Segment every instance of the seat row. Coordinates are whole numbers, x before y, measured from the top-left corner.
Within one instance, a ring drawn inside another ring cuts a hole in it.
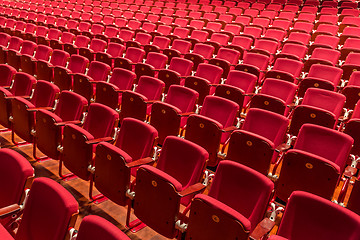
[[[244,9],[251,8],[262,10],[266,9],[271,10],[281,10],[286,2],[279,1],[270,3],[266,1],[253,2],[247,1],[238,2],[232,1],[214,1],[210,4],[206,0],[201,2],[194,1],[193,3],[180,2],[150,1],[129,1],[121,3],[122,2],[95,1],[90,3],[72,2],[74,3],[56,2],[47,2],[35,4],[31,4],[19,2],[16,4],[7,4],[7,2],[2,4],[13,8],[24,9],[42,12],[46,11],[46,7],[57,8],[63,10],[68,10],[101,12],[101,9],[114,9],[118,8],[122,10],[132,9],[133,10],[138,10],[144,7],[173,8],[177,9],[194,11],[215,12],[224,13],[229,11],[235,7]],[[298,4],[294,1],[293,5],[289,5],[285,6],[284,10],[298,10],[302,2],[298,0]],[[318,6],[320,3],[316,1],[307,1],[304,5],[305,9]],[[337,7],[337,5],[331,5],[335,2],[328,1],[323,6],[333,7]],[[357,7],[342,3],[341,5],[346,5],[341,7]]]
[[[156,168],[149,166],[141,166],[137,172],[136,182],[137,182],[136,192],[129,193],[135,200],[134,208],[136,216],[164,236],[172,237],[184,235],[185,239],[217,239],[224,236],[230,238],[247,239],[250,232],[253,239],[258,239],[269,232],[274,225],[276,215],[282,209],[276,209],[270,218],[262,220],[268,203],[272,195],[274,185],[270,180],[253,170],[233,161],[222,161],[217,170],[208,194],[197,194],[192,201],[189,209],[180,214],[177,208],[179,201],[164,201],[153,197],[159,192],[165,199],[169,194],[184,203],[185,195],[192,192],[186,188],[181,191],[182,180],[178,182],[167,174],[170,169],[165,166],[187,158],[173,158],[172,142],[179,140],[169,138],[162,154],[167,156],[159,158],[159,164]],[[34,170],[24,157],[10,149],[2,149],[0,153],[4,176],[15,180],[10,182],[13,188],[6,188],[10,194],[4,194],[2,198],[2,213],[3,221],[0,233],[2,239],[24,239],[28,239],[27,233],[31,230],[33,236],[40,240],[52,237],[60,240],[68,236],[72,239],[96,239],[100,238],[113,239],[131,239],[106,220],[96,216],[86,216],[82,221],[78,232],[72,228],[76,220],[78,212],[78,204],[72,195],[56,182],[47,178],[34,178]],[[306,192],[296,191],[291,194],[277,234],[270,237],[270,239],[285,239],[296,233],[302,237],[315,236],[326,236],[330,239],[355,239],[359,236],[360,217],[354,213],[318,196]],[[189,150],[185,155],[191,154],[191,158],[197,159],[200,165],[204,163],[205,152],[196,146],[181,140],[181,148]],[[327,228],[330,222],[346,223],[343,227],[332,231]],[[5,218],[10,214],[17,216],[16,221],[20,223],[15,235],[13,226],[14,218]],[[188,221],[180,218],[186,211],[190,211]],[[154,206],[161,204],[160,208],[139,207],[143,204]],[[177,188],[165,188],[167,182]],[[307,231],[303,231],[304,219],[307,224]],[[180,191],[180,196],[173,195],[172,191]],[[148,218],[155,212],[159,218]],[[174,205],[176,211],[169,211]],[[240,181],[233,181],[234,176]],[[39,213],[46,217],[39,218]],[[168,221],[173,217],[176,221]],[[315,215],[317,220],[312,222]],[[31,214],[35,210],[38,214]],[[319,217],[324,220],[318,222]],[[262,225],[256,226],[261,221]],[[179,220],[175,219],[177,215]]]

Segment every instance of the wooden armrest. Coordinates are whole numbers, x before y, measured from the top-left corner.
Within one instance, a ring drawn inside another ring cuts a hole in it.
[[[101,142],[110,142],[114,139],[111,137],[106,137],[102,138],[99,138],[87,141],[86,140],[86,144],[95,144]]]
[[[195,112],[186,112],[188,113],[184,113],[180,114],[180,116],[185,117],[189,116],[193,114],[195,114]]]
[[[127,90],[118,90],[120,89],[114,91],[121,93],[122,93],[126,91]]]
[[[223,131],[221,132],[228,132],[236,130],[238,128],[235,126],[230,126],[221,130]]]
[[[30,112],[34,112],[37,111],[41,109],[46,110],[50,110],[48,111],[53,110],[53,107],[40,107],[38,108],[34,108],[26,109]]]
[[[270,220],[269,218],[265,218],[259,223],[251,234],[250,237],[250,239],[255,240],[259,240],[264,236],[269,233],[274,226],[275,224],[275,222]]]
[[[195,184],[190,186],[179,193],[182,197],[192,194],[197,193],[205,189],[207,187],[201,183],[197,183]]]
[[[150,103],[151,104],[157,102],[159,102],[159,100],[147,100],[149,101],[145,101],[145,103]]]
[[[276,147],[275,151],[278,152],[284,152],[290,149],[291,145],[285,144],[287,143],[284,143],[280,144],[280,145]]]
[[[147,157],[145,158],[140,159],[130,162],[132,163],[125,164],[128,165],[126,166],[130,168],[137,167],[142,165],[149,164],[155,162],[151,157]]]
[[[7,206],[0,209],[0,217],[4,217],[8,215],[21,210],[21,209],[20,205],[16,204],[12,204],[12,205]]]
[[[54,125],[59,126],[65,126],[67,124],[71,124],[69,123],[77,125],[81,124],[81,121],[79,120],[75,120],[73,121],[69,121],[57,123]]]
[[[244,94],[244,96],[248,96],[251,97],[255,95],[255,93],[246,93],[248,94]]]
[[[5,99],[9,99],[9,100],[13,99],[17,97],[20,97],[26,99],[30,99],[30,96],[8,96],[6,97],[5,98]]]

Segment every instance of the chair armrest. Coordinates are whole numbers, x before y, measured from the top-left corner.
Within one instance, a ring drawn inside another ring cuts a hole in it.
[[[53,107],[41,107],[37,108],[33,108],[27,109],[29,112],[33,112],[37,111],[41,109],[50,111],[53,110]]]
[[[116,92],[122,93],[126,91],[126,90],[115,89]]]
[[[207,187],[201,183],[197,183],[195,184],[190,186],[179,193],[182,197],[184,197],[191,194],[197,193],[205,189]]]
[[[55,125],[58,126],[65,126],[67,124],[73,124],[77,125],[81,124],[81,121],[79,120],[75,120],[73,121],[69,121],[56,123]]]
[[[269,233],[274,226],[275,224],[275,222],[270,220],[269,218],[265,218],[259,223],[251,234],[250,237],[250,239],[255,240],[259,240],[264,236]]]
[[[223,131],[221,132],[230,132],[235,130],[238,128],[235,126],[230,126],[221,130]]]
[[[8,96],[6,97],[5,98],[5,99],[9,99],[9,100],[13,99],[17,97],[20,97],[26,99],[30,99],[30,96]]]
[[[20,205],[16,204],[12,204],[12,205],[7,206],[0,209],[0,217],[6,217],[6,216],[15,212],[17,212],[21,210],[21,209]]]
[[[105,138],[100,138],[94,139],[87,141],[86,140],[86,144],[95,144],[101,142],[105,142],[103,141],[108,142],[114,141],[113,140],[113,138],[111,137],[103,137]]]
[[[246,96],[247,96],[251,97],[255,95],[255,93],[247,93],[243,95]]]
[[[131,168],[140,166],[146,164],[154,163],[155,162],[151,157],[147,157],[145,158],[139,159],[131,162],[127,164],[126,163],[127,167]]]
[[[180,114],[180,116],[185,117],[189,116],[193,114],[195,114],[195,112],[188,112]]]
[[[159,100],[149,100],[144,102],[146,103],[153,104],[151,103],[159,102]]]

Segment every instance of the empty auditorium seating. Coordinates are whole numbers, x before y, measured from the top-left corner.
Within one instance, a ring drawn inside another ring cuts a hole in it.
[[[268,203],[272,195],[274,185],[269,179],[255,171],[243,165],[227,160],[220,162],[216,171],[215,176],[208,194],[207,195],[201,194],[196,195],[191,205],[189,220],[186,232],[186,239],[200,239],[204,238],[209,239],[230,238],[246,239],[256,226],[262,219]],[[250,185],[242,184],[247,181]],[[232,181],[235,177],[238,181]]]

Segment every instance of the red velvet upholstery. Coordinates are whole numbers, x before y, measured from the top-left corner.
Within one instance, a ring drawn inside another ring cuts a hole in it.
[[[142,61],[145,55],[145,51],[144,50],[139,48],[130,47],[126,49],[125,57],[123,58],[115,58],[114,63],[114,67],[118,67],[127,69],[128,70],[133,70],[132,64],[138,63]]]
[[[85,73],[85,71],[89,63],[88,59],[84,57],[79,55],[73,54],[70,58],[69,64],[68,64],[67,68],[60,66],[55,66],[54,71],[54,83],[59,87],[61,91],[64,90],[70,90],[72,87],[72,78],[71,73]]]
[[[236,50],[228,48],[220,48],[217,54],[216,58],[213,58],[209,60],[209,63],[220,67],[223,69],[223,73],[222,77],[225,78],[227,77],[229,72],[233,65],[236,65],[239,61],[240,56],[240,52]]]
[[[40,109],[36,114],[36,124],[35,129],[36,131],[34,144],[37,146],[40,151],[49,157],[55,159],[59,159],[59,153],[57,149],[58,146],[61,145],[62,137],[62,131],[63,127],[55,125],[58,123],[70,121],[81,120],[82,115],[84,108],[87,104],[87,100],[81,96],[75,93],[67,91],[62,91],[60,95],[59,100],[57,104],[54,113],[49,111]]]
[[[354,240],[360,238],[360,216],[330,201],[306,192],[296,191],[290,197],[277,234],[283,237],[294,240],[301,239],[307,239],[312,240],[321,238],[333,240],[338,239],[345,239]]]
[[[134,204],[134,212],[137,217],[147,225],[159,233],[169,238],[173,238],[176,233],[175,226],[175,222],[179,213],[180,202],[183,204],[188,204],[190,200],[189,196],[183,199],[179,194],[179,192],[194,184],[199,182],[205,166],[205,162],[208,157],[208,154],[205,149],[189,141],[173,136],[168,136],[165,141],[156,168],[148,165],[140,167],[137,173]]]
[[[169,67],[166,69],[162,69],[159,71],[158,78],[163,81],[165,82],[165,93],[167,93],[170,86],[174,84],[179,85],[183,82],[181,78],[186,77],[190,75],[193,68],[193,62],[187,59],[182,58],[178,57],[173,57],[171,60]]]
[[[101,103],[110,107],[114,109],[118,109],[121,104],[121,99],[122,94],[120,91],[128,90],[132,90],[133,84],[136,77],[135,73],[129,70],[121,68],[115,68],[112,73],[111,77],[108,82],[98,82],[96,90],[96,102]]]
[[[47,61],[48,61],[52,52],[52,48],[49,47],[44,45],[38,45],[34,58],[32,55],[22,55],[20,61],[20,67],[24,73],[25,72],[28,73],[32,75],[35,75],[36,71],[36,63],[38,60]]]
[[[71,216],[78,212],[78,203],[71,194],[58,183],[48,178],[38,178],[34,180],[24,212],[20,226],[16,234],[15,240],[27,240],[34,239],[43,240],[54,239],[63,240],[67,231]]]
[[[35,113],[34,108],[53,107],[55,99],[60,90],[57,86],[47,81],[39,80],[36,85],[34,92],[30,101],[27,100],[21,97],[16,97],[11,100],[12,110],[12,122],[11,126],[12,134],[16,133],[21,138],[28,142],[33,142],[33,136],[31,132],[35,127]]]
[[[21,49],[19,52],[15,50],[9,50],[8,52],[7,59],[7,63],[12,66],[16,69],[19,70],[20,66],[20,56],[23,55],[28,55],[33,56],[34,53],[37,47],[37,46],[34,42],[25,40],[26,41],[23,41]]]
[[[122,119],[126,117],[132,117],[141,120],[145,120],[147,114],[150,114],[150,109],[152,101],[160,100],[165,84],[164,82],[156,78],[148,76],[142,76],[139,80],[138,84],[136,88],[135,92],[130,91],[126,91],[122,94],[121,111],[121,117]],[[150,101],[148,105],[148,101]]]
[[[230,138],[228,152],[226,158],[241,163],[254,169],[267,176],[267,174],[270,164],[275,162],[279,154],[274,149],[283,143],[289,122],[287,118],[278,114],[265,110],[255,108],[251,108],[248,112],[244,123],[241,130],[237,130],[233,132]]]
[[[125,118],[122,123],[118,137],[115,146],[105,142],[100,143],[96,148],[95,167],[95,185],[100,192],[119,205],[125,205],[127,201],[126,194],[125,194],[130,184],[130,176],[134,175],[135,177],[137,168],[129,168],[126,164],[143,158],[150,157],[157,134],[156,129],[149,125],[139,120],[131,118]]]
[[[27,178],[34,176],[34,170],[30,164],[28,160],[18,153],[13,150],[9,149],[0,149],[0,159],[2,167],[0,176],[2,184],[0,186],[1,197],[0,198],[0,207],[2,208],[8,206],[12,204],[20,204],[21,197],[24,192],[25,185]]]
[[[96,83],[99,82],[103,82],[107,81],[111,68],[110,66],[104,63],[96,61],[92,61],[90,64],[89,69],[86,75],[81,73],[78,73],[74,74],[73,79],[73,91],[85,97],[90,102],[94,95],[96,90]]]
[[[188,227],[186,235],[186,239],[218,239],[222,238],[227,239],[245,239],[248,235],[262,219],[266,211],[269,200],[271,199],[274,188],[273,182],[266,177],[255,171],[241,164],[231,161],[225,160],[219,163],[215,176],[210,189],[208,195],[199,194],[195,196],[191,206]]]
[[[2,64],[0,64],[0,70],[1,74],[0,79],[0,86],[3,87],[10,87],[11,84],[13,79],[16,72],[16,69],[8,65]]]
[[[205,63],[201,63],[196,70],[195,76],[188,76],[185,80],[185,86],[193,89],[199,92],[199,97],[198,104],[202,105],[205,97],[209,94],[213,93],[214,89],[215,88],[211,88],[211,84],[219,84],[222,76],[223,70],[222,68],[214,65]]]
[[[257,76],[259,80],[262,80],[264,74],[260,71],[264,71],[267,67],[269,63],[270,59],[268,56],[262,54],[254,53],[249,53],[251,52],[244,54],[244,56],[243,63],[236,66],[235,69],[238,70],[248,72],[253,74]]]
[[[247,94],[251,94],[254,90],[257,79],[255,75],[245,72],[236,70],[231,70],[228,75],[225,84],[221,84],[216,87],[215,94],[217,96],[229,99],[239,104],[240,111],[243,107],[246,107],[250,99],[251,98],[244,95]]]
[[[346,99],[344,95],[334,92],[322,89],[313,88],[309,88],[306,92],[303,100],[301,104],[294,109],[290,128],[289,132],[296,136],[300,128],[304,123],[311,123],[332,128],[334,128],[341,113]]]
[[[47,61],[39,60],[36,65],[37,78],[43,80],[51,81],[53,78],[53,71],[52,67],[57,66],[65,67],[70,56],[67,52],[61,50],[55,49],[54,50],[51,56],[51,58],[49,64]]]
[[[151,112],[150,124],[154,126],[159,132],[159,144],[162,144],[166,137],[170,135],[177,136],[179,132],[180,128],[184,127],[186,123],[187,118],[185,115],[183,118],[181,114],[186,113],[193,112],[194,110],[196,101],[199,95],[196,91],[182,86],[175,85],[171,85],[169,89],[168,93],[164,102],[157,102],[152,105]]]
[[[199,115],[192,114],[188,119],[186,129],[185,138],[198,144],[203,147],[209,152],[210,156],[208,165],[213,166],[217,164],[218,160],[217,155],[220,143],[224,144],[230,135],[230,132],[223,132],[222,130],[226,128],[234,125],[235,121],[239,108],[239,106],[234,102],[227,99],[215,96],[207,96],[205,99]]]
[[[149,76],[153,77],[158,76],[155,74],[155,70],[159,70],[165,68],[168,58],[167,56],[161,53],[155,52],[149,52],[146,59],[145,63],[138,62],[135,66],[135,72],[138,78],[145,75],[145,76]]]
[[[324,127],[311,124],[304,124],[300,130],[298,137],[293,149],[288,151],[284,158],[282,168],[278,182],[277,195],[281,200],[286,201],[292,192],[296,190],[301,190],[310,192],[324,197],[330,200],[346,165],[347,159],[354,141],[349,135]]]
[[[261,92],[253,96],[250,103],[250,108],[255,108],[253,107],[264,109],[280,114],[287,116],[289,112],[290,108],[288,108],[292,103],[294,99],[296,91],[298,86],[296,84],[282,80],[275,79],[271,78],[268,78],[264,80],[261,90]]]
[[[6,127],[10,127],[9,116],[10,118],[11,110],[11,103],[10,99],[7,99],[7,97],[18,96],[29,96],[31,93],[33,86],[36,82],[36,79],[28,74],[24,73],[16,73],[14,78],[14,82],[12,86],[8,91],[4,88],[0,87],[0,124]]]
[[[63,151],[60,158],[68,169],[76,175],[85,180],[89,180],[90,174],[88,171],[88,167],[93,158],[93,152],[96,146],[96,143],[92,144],[87,142],[87,141],[100,138],[110,137],[114,130],[115,123],[118,119],[118,115],[116,111],[104,105],[97,103],[92,103],[89,107],[88,114],[82,127],[72,124],[67,124],[64,129],[63,137]]]
[[[77,240],[95,240],[99,239],[114,240],[130,240],[130,238],[118,228],[109,222],[102,218],[95,215],[89,215],[84,218],[81,223],[79,230],[77,234]]]
[[[265,78],[273,78],[280,79],[291,82],[296,82],[298,77],[299,77],[303,67],[303,63],[301,61],[290,59],[282,58],[278,58],[275,62],[274,66],[271,70],[266,73]]]

